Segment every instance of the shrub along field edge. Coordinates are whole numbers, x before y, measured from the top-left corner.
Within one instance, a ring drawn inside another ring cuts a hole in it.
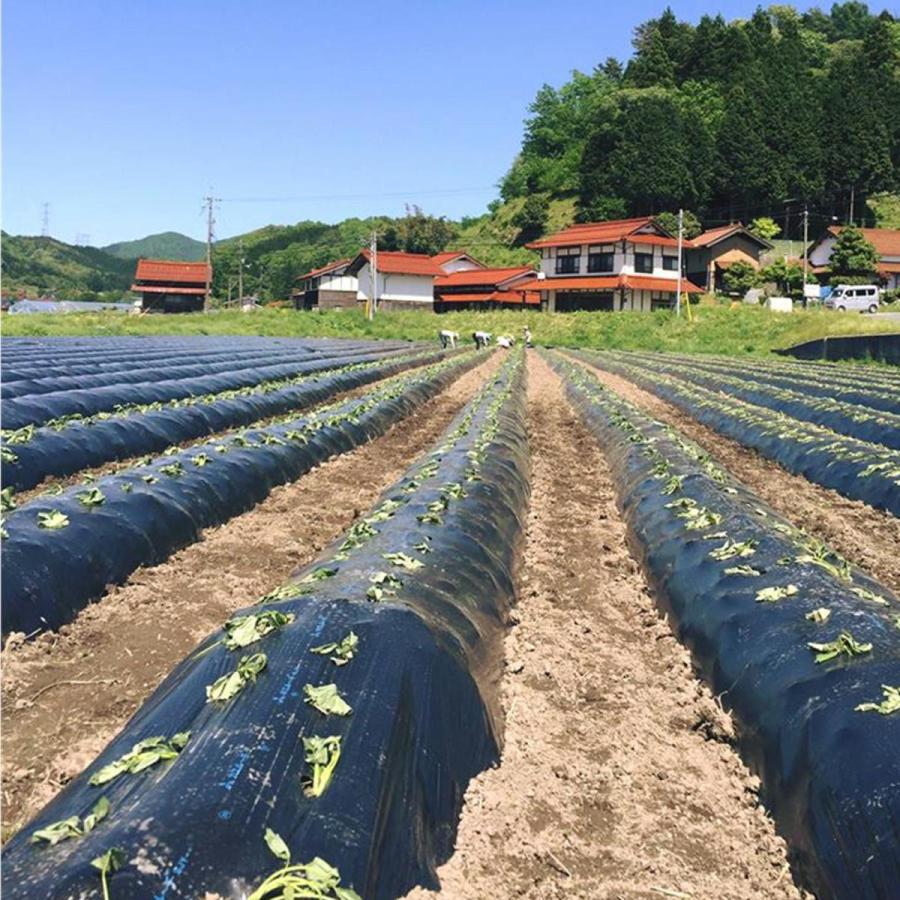
[[[675,317],[672,312],[603,314],[592,312],[557,314],[515,310],[449,313],[438,316],[428,311],[383,312],[370,323],[359,309],[301,313],[290,309],[264,309],[245,314],[237,311],[218,311],[208,314],[133,316],[110,312],[3,316],[2,325],[5,336],[250,334],[285,337],[325,337],[436,340],[439,329],[452,329],[468,340],[475,329],[520,337],[524,326],[531,328],[535,342],[546,345],[611,349],[662,350],[699,353],[758,354],[825,336],[898,331],[898,322],[851,313],[841,314],[821,310],[774,314],[761,307],[702,306],[693,308],[693,321]]]

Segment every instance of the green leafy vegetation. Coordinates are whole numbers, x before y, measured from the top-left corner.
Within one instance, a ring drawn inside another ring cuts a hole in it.
[[[234,671],[222,676],[206,687],[207,702],[223,702],[231,699],[241,692],[247,686],[255,682],[258,676],[267,667],[267,657],[263,652],[240,658]]]
[[[176,758],[190,740],[190,731],[177,733],[168,739],[163,736],[156,736],[142,740],[134,745],[131,750],[113,762],[103,767],[91,777],[89,783],[95,787],[112,781],[123,774],[136,774],[162,761]]]
[[[325,644],[310,648],[310,652],[320,655],[327,655],[332,663],[337,666],[344,666],[352,660],[356,653],[360,638],[351,630],[346,636],[339,641]]]
[[[266,828],[264,839],[270,852],[286,866],[269,875],[257,889],[249,896],[248,900],[361,900],[360,896],[350,888],[340,887],[340,872],[318,856],[308,863],[291,865],[291,852],[285,841],[272,829]]]
[[[352,707],[341,697],[335,683],[318,686],[308,684],[304,685],[305,702],[310,705],[324,715],[349,716],[352,712]]]
[[[101,880],[103,896],[104,900],[110,900],[108,880],[108,876],[118,870],[126,862],[127,857],[124,851],[119,848],[113,847],[91,861],[91,865],[99,870]]]
[[[304,788],[304,793],[310,797],[318,797],[327,789],[339,760],[341,752],[341,738],[337,736],[320,737],[314,736],[302,738],[305,753],[304,760],[311,770],[311,777]]]
[[[31,835],[30,842],[35,843],[44,842],[52,846],[66,839],[81,837],[93,830],[109,813],[110,805],[108,799],[104,796],[97,801],[89,814],[82,819],[78,816],[74,816],[61,820],[36,831]]]
[[[900,712],[900,686],[894,686],[882,685],[884,698],[880,703],[872,702],[867,702],[860,704],[855,707],[855,711],[867,712],[872,711],[877,712],[882,715],[888,715],[893,713]]]
[[[816,653],[815,661],[818,665],[841,656],[846,656],[850,658],[870,652],[873,644],[858,642],[850,632],[842,631],[835,640],[823,643],[813,642],[808,643],[808,648]]]

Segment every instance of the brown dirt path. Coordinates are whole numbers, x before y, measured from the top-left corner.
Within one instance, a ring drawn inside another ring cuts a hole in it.
[[[659,617],[644,580],[627,549],[609,470],[597,445],[565,401],[559,379],[535,354],[529,356],[529,413],[532,448],[532,494],[517,623],[505,644],[507,664],[503,685],[507,729],[502,764],[470,783],[454,856],[440,871],[444,897],[463,900],[523,897],[532,900],[703,898],[738,900],[795,900],[802,896],[791,880],[785,846],[757,800],[758,781],[749,774],[732,745],[733,725],[692,673],[689,655]],[[418,889],[409,898],[434,896]]]
[[[156,567],[136,571],[128,582],[85,609],[73,623],[24,645],[11,640],[3,652],[2,713],[2,808],[4,840],[17,830],[100,752],[162,679],[198,641],[228,618],[230,613],[280,583],[298,566],[305,564],[371,506],[420,454],[433,444],[455,414],[502,361],[502,354],[495,354],[379,439],[325,463],[292,484],[280,487],[253,510],[203,534],[203,538]]]
[[[588,365],[587,369],[610,388],[656,418],[674,426],[701,446],[721,464],[791,523],[823,541],[896,593],[900,594],[900,519],[790,473],[776,463],[703,425],[673,405],[640,388],[626,379]]]

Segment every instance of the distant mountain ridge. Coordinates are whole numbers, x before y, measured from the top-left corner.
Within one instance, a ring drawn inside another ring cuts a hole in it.
[[[114,243],[98,249],[119,259],[155,258],[185,261],[195,261],[203,259],[205,254],[205,244],[178,232],[167,231],[135,240]]]

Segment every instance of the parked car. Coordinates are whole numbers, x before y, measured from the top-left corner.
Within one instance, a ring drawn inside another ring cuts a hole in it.
[[[855,311],[873,313],[878,311],[880,303],[879,290],[877,285],[837,285],[823,303],[826,308],[841,311]]]

